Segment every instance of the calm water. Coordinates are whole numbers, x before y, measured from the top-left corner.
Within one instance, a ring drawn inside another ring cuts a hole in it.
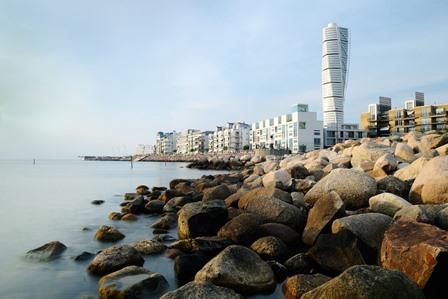
[[[140,216],[138,221],[130,223],[108,220],[107,216],[110,211],[119,211],[119,205],[125,192],[133,192],[136,186],[142,184],[150,186],[167,186],[170,180],[177,178],[198,178],[204,173],[215,174],[220,172],[187,169],[183,163],[135,163],[132,170],[127,162],[97,162],[77,161],[37,161],[36,166],[30,161],[0,161],[0,234],[1,238],[0,253],[0,298],[80,298],[84,295],[97,295],[97,278],[91,276],[84,271],[89,262],[76,262],[71,258],[85,251],[94,252],[112,245],[100,243],[93,239],[94,232],[101,224],[114,225],[127,236],[120,243],[128,243],[153,237],[152,230],[148,226],[159,217],[151,216]],[[65,244],[68,248],[61,258],[47,263],[30,262],[24,258],[25,252],[53,240],[58,240]],[[172,261],[162,255],[146,257],[144,267],[163,274],[169,282],[171,290],[176,288]],[[104,205],[94,206],[90,202],[96,199],[105,200]],[[172,230],[170,234],[177,238],[176,230]],[[83,227],[89,227],[90,231],[83,231]],[[278,291],[270,298],[279,296]]]

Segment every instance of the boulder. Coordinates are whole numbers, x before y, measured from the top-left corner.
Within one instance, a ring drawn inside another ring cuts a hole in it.
[[[384,269],[378,266],[363,265],[359,266],[354,266],[348,269],[343,273],[303,295],[300,299],[318,299],[322,298],[329,299],[395,299],[399,298],[414,299],[424,299],[425,297],[422,291],[410,280],[401,272],[394,270]]]
[[[288,203],[292,203],[292,198],[290,194],[289,193],[274,187],[272,186],[267,188],[263,187],[256,188],[252,190],[242,193],[239,199],[238,203],[238,207],[241,209],[245,209],[249,201],[259,198],[258,197],[266,196],[275,198],[283,201]]]
[[[262,234],[260,226],[262,223],[262,219],[254,214],[244,213],[232,219],[228,222],[219,230],[217,235],[222,238],[225,238],[237,244],[248,245],[252,244],[252,242],[258,239]]]
[[[299,274],[288,278],[287,281],[283,284],[282,289],[284,295],[286,299],[300,299],[303,294],[310,291],[331,280],[331,278],[327,276],[320,274],[312,274],[308,275],[304,274]]]
[[[163,295],[160,299],[182,299],[186,298],[205,299],[211,299],[209,298],[218,299],[243,299],[243,297],[231,289],[215,285],[209,282],[195,282],[193,281],[173,291],[167,293]]]
[[[216,200],[224,200],[233,193],[230,190],[227,185],[221,184],[223,185],[214,186],[216,187],[206,188],[203,192],[203,201]]]
[[[412,203],[439,204],[448,203],[448,156],[440,156],[432,159],[425,164],[413,183],[409,194],[409,198]]]
[[[143,196],[139,196],[137,197],[131,201],[128,202],[125,207],[122,208],[122,212],[125,213],[141,214],[144,213],[145,209],[145,206],[147,202]]]
[[[447,156],[448,154],[448,144],[446,144],[437,148],[436,149],[437,152],[439,156]]]
[[[429,159],[424,157],[420,157],[407,166],[399,169],[394,173],[394,176],[402,180],[403,181],[410,181],[415,179],[423,167],[429,160]]]
[[[122,269],[104,276],[100,279],[98,284],[99,286],[98,294],[100,299],[136,298],[144,294],[146,296],[150,295],[154,296],[159,294],[167,288],[168,284],[167,280],[159,273],[152,272],[144,268],[135,266],[129,266]]]
[[[266,236],[268,237],[263,237],[254,242],[250,247],[253,251],[257,253],[262,259],[267,260],[284,261],[288,253],[288,249],[284,242],[280,239],[272,236]]]
[[[407,218],[407,219],[430,224],[436,224],[439,213],[444,209],[448,207],[448,204],[439,204],[441,205],[433,204],[427,204],[423,205],[411,205],[403,208],[396,212],[394,216],[394,221],[403,218]]]
[[[390,147],[370,142],[367,142],[353,148],[351,154],[352,156],[351,163],[353,167],[360,167],[363,162],[368,161],[375,163],[380,157],[387,153],[391,153],[392,151]]]
[[[262,180],[264,188],[265,187],[273,187],[281,189],[288,189],[291,183],[292,178],[290,174],[287,170],[283,169],[279,169],[281,170],[274,171],[264,175]]]
[[[183,206],[188,203],[190,203],[192,202],[192,198],[189,196],[181,196],[179,197],[175,197],[169,200],[163,207],[163,211],[166,212],[176,212]]]
[[[336,169],[315,184],[314,187],[305,194],[305,202],[314,205],[317,200],[331,191],[335,191],[340,197],[345,204],[347,208],[351,208],[355,209],[368,206],[368,202],[369,198],[376,194],[377,188],[376,181],[367,174],[353,169],[344,169]]]
[[[323,197],[317,200],[314,205],[309,212],[306,225],[302,235],[303,243],[310,246],[313,245],[318,236],[325,227],[338,215],[343,216],[345,211],[344,208],[344,203],[339,196],[335,191],[331,191],[328,193],[323,195]]]
[[[448,232],[431,225],[417,222],[407,219],[400,219],[393,224],[385,233],[381,249],[381,264],[383,268],[396,269],[404,273],[421,288],[423,289],[428,298],[442,298],[445,294],[440,293],[444,288],[446,284],[446,278],[448,274]]]
[[[147,195],[151,192],[149,192],[149,188],[145,185],[141,185],[136,187],[136,194],[141,195]]]
[[[267,261],[268,264],[271,268],[274,274],[275,278],[277,282],[281,282],[285,280],[287,276],[287,270],[285,266],[278,262],[273,260],[269,260],[271,261]]]
[[[92,203],[90,204],[96,205],[100,205],[104,203],[104,200],[94,200],[90,202]]]
[[[198,282],[208,281],[216,285],[227,287],[244,294],[269,293],[275,289],[276,285],[274,274],[270,266],[259,257],[256,253],[245,247],[237,245],[231,245],[225,249],[219,254],[205,265],[195,276],[195,281]]]
[[[444,145],[448,143],[448,134],[446,133],[444,134],[429,134],[425,135],[420,138],[420,148],[422,152],[424,152]]]
[[[310,179],[306,179],[300,180],[300,179],[295,181],[295,189],[297,192],[301,192],[305,194],[316,184],[316,181]]]
[[[313,267],[313,262],[309,255],[305,253],[299,253],[295,255],[286,260],[284,264],[287,270],[288,277],[289,276],[290,276],[298,274],[306,274],[310,273]]]
[[[128,266],[134,265],[137,266],[142,266],[144,263],[144,259],[137,250],[132,247],[128,245],[118,245],[103,250],[95,256],[95,257],[88,266],[87,271],[95,275],[102,276],[116,271]]]
[[[448,207],[441,209],[437,214],[436,216],[435,223],[437,226],[445,230],[448,230]]]
[[[200,252],[189,254],[184,254],[178,255],[175,259],[174,264],[174,268],[176,279],[178,284],[182,285],[193,280],[198,271],[200,271],[204,266],[212,257]]]
[[[165,204],[163,201],[159,200],[150,200],[145,206],[145,213],[150,214],[159,214],[163,213],[163,208]]]
[[[145,255],[150,255],[162,253],[166,248],[166,247],[163,243],[153,240],[140,240],[130,245],[137,250],[140,254]]]
[[[115,242],[124,238],[125,238],[125,235],[124,235],[119,231],[115,228],[106,225],[102,225],[97,231],[95,234],[95,239],[99,241],[106,242]]]
[[[110,214],[109,212],[108,219],[111,220],[121,220],[121,219],[123,215],[122,213],[116,212],[111,212]]]
[[[286,225],[279,223],[265,223],[260,226],[262,236],[273,236],[278,238],[282,240],[286,245],[291,246],[298,246],[301,242],[301,235],[296,231],[290,227]]]
[[[378,213],[367,213],[361,214],[353,215],[337,219],[332,224],[332,233],[336,234],[342,231],[349,231],[371,248],[378,250],[380,249],[384,233],[392,222],[392,218],[386,215]]]
[[[228,212],[224,200],[210,200],[203,202],[196,202],[187,204],[180,210],[178,220],[178,234],[181,239],[193,238],[201,236],[207,236],[216,235],[217,231],[228,221]]]
[[[267,222],[272,222],[281,223],[289,226],[295,229],[301,229],[304,227],[306,220],[306,211],[276,198],[269,196],[260,196],[255,198],[251,198],[246,204],[245,211],[252,213],[261,217]]]
[[[78,262],[81,262],[89,260],[93,258],[94,254],[86,251],[83,251],[82,253],[74,257],[73,259]]]
[[[410,146],[405,143],[398,143],[395,148],[395,153],[394,151],[395,156],[407,162],[412,163],[416,158],[413,150]]]
[[[276,170],[279,164],[278,161],[270,160],[263,163],[263,173],[268,173]]]
[[[136,221],[138,219],[136,215],[131,213],[127,213],[123,215],[120,220],[125,221]]]
[[[307,252],[313,261],[319,265],[323,270],[331,274],[343,272],[351,266],[365,264],[365,261],[358,247],[359,247],[358,240],[355,235],[348,231],[342,231],[336,234],[321,234],[316,241],[312,248]]]
[[[163,229],[167,230],[170,229],[175,226],[178,220],[177,214],[173,213],[166,213],[158,220],[152,224],[151,223],[151,228],[158,229]]]
[[[37,248],[31,250],[27,252],[26,256],[31,259],[39,261],[50,261],[56,259],[61,256],[61,255],[67,248],[64,244],[58,241],[53,241],[48,243],[47,243]]]
[[[398,162],[395,157],[395,156],[390,153],[387,153],[378,158],[374,165],[374,169],[380,169],[389,174],[390,173],[397,169],[398,163]]]
[[[390,193],[382,193],[377,195],[370,198],[369,203],[370,210],[374,212],[381,213],[393,217],[397,211],[407,206],[412,205],[408,201],[394,194]]]
[[[213,256],[217,254],[221,251],[228,246],[233,243],[227,239],[215,236],[210,237],[199,237],[192,239],[188,239],[180,240],[172,243],[167,247],[170,249],[178,249],[186,253],[202,252]]]
[[[297,179],[303,179],[310,175],[310,174],[307,168],[301,164],[296,164],[287,168],[286,169],[290,174],[292,178]]]
[[[124,200],[128,201],[130,200],[132,200],[137,196],[139,195],[136,193],[125,193],[124,196]]]
[[[385,192],[394,194],[403,198],[407,198],[408,196],[411,185],[408,181],[403,181],[397,177],[393,176],[394,175],[389,175],[377,181],[377,192],[379,193],[383,193]]]

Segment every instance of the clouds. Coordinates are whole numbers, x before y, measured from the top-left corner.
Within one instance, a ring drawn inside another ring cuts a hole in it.
[[[352,55],[346,107],[346,121],[357,121],[359,113],[380,95],[393,96],[394,105],[401,105],[403,98],[412,96],[415,89],[425,91],[428,98],[448,99],[446,70],[448,62],[444,57],[448,47],[446,18],[447,4],[443,1],[426,2],[414,0],[408,5],[388,1],[315,1],[311,3],[299,1],[135,1],[131,4],[121,1],[79,1],[72,3],[51,0],[27,1],[16,0],[0,2],[0,35],[4,41],[0,44],[0,144],[10,144],[0,148],[0,157],[21,156],[73,157],[80,154],[110,154],[132,149],[136,143],[152,143],[156,131],[192,128],[211,129],[228,121],[254,121],[289,111],[291,105],[299,101],[310,104],[311,109],[321,113],[320,77],[321,51],[321,28],[333,20],[352,29]]]

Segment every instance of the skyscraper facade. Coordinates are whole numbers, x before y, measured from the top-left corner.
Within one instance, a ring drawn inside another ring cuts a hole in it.
[[[322,53],[322,86],[323,108],[323,123],[325,128],[338,128],[344,123],[344,106],[346,83],[348,67],[349,53],[349,33],[347,28],[339,27],[336,23],[331,23],[322,29],[323,36]]]

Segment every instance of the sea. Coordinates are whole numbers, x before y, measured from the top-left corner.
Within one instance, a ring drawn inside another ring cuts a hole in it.
[[[16,299],[21,298],[97,298],[98,279],[85,271],[89,261],[77,262],[73,258],[85,251],[95,253],[112,245],[94,240],[95,231],[102,225],[111,225],[119,229],[126,237],[115,244],[125,244],[153,237],[152,230],[149,226],[159,218],[158,216],[139,216],[136,222],[112,221],[107,218],[109,213],[115,211],[119,212],[124,193],[133,192],[138,185],[157,186],[168,186],[171,180],[177,178],[198,178],[205,174],[218,174],[224,171],[188,169],[185,163],[141,162],[133,163],[132,169],[129,162],[115,162],[71,160],[29,160],[0,160],[0,298]],[[57,240],[69,247],[60,258],[49,262],[35,262],[26,258],[26,252],[48,242]],[[144,267],[165,276],[169,283],[169,290],[177,289],[172,260],[162,254],[145,257]],[[252,298],[282,298],[280,284],[273,294],[256,296]],[[90,204],[94,200],[103,200],[104,204],[98,206]],[[176,229],[172,229],[169,234],[177,238]]]

